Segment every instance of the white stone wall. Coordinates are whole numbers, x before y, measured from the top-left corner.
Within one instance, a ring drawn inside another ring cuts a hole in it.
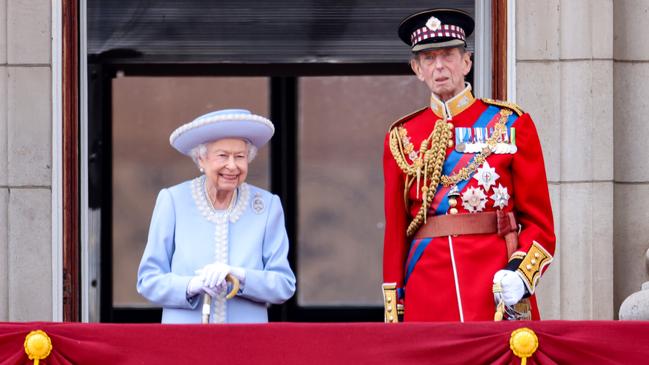
[[[538,294],[542,317],[546,319],[614,319],[613,284],[613,205],[614,199],[613,168],[614,157],[613,112],[613,0],[517,0],[516,5],[516,29],[517,101],[534,118],[542,142],[553,207],[557,237],[555,261],[542,279]]]
[[[618,308],[624,299],[634,292],[639,291],[642,284],[649,279],[645,265],[645,252],[649,247],[649,150],[647,150],[649,131],[649,35],[646,30],[649,19],[649,0],[615,0],[613,12],[614,16],[614,104],[615,108],[614,121],[615,154],[614,185],[614,228],[615,307]]]
[[[52,320],[52,266],[51,207],[52,155],[51,70],[51,2],[40,0],[0,0],[0,321]]]

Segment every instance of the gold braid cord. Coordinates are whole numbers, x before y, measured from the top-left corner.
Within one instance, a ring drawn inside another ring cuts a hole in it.
[[[433,198],[440,180],[443,165],[445,157],[448,140],[452,137],[452,131],[453,125],[442,119],[436,121],[432,134],[422,142],[416,158],[412,164],[407,162],[404,152],[405,133],[399,131],[406,131],[401,126],[392,129],[390,133],[390,148],[395,160],[406,176],[406,181],[404,195],[407,204],[407,193],[415,178],[419,181],[423,175],[424,183],[421,189],[423,202],[417,214],[407,229],[407,236],[412,236],[425,220],[427,209]]]
[[[422,141],[416,158],[410,164],[406,159],[412,150],[412,145],[409,140],[406,129],[401,125],[396,125],[391,129],[389,144],[391,152],[397,164],[405,175],[404,200],[406,207],[408,207],[408,194],[413,182],[417,180],[417,192],[421,191],[422,205],[408,227],[406,233],[408,237],[412,236],[426,220],[428,209],[434,197],[440,180],[443,186],[451,186],[469,178],[486,159],[490,155],[506,129],[507,118],[513,113],[509,110],[501,109],[499,120],[494,127],[494,133],[486,142],[487,146],[475,157],[474,161],[451,176],[442,175],[442,170],[446,155],[446,150],[452,137],[453,125],[444,119],[438,119],[431,134]],[[419,184],[423,177],[423,184]]]
[[[485,103],[489,105],[493,105],[510,109],[514,111],[519,116],[523,115],[524,111],[516,104],[510,102],[498,100],[487,98],[482,98],[481,100]]]

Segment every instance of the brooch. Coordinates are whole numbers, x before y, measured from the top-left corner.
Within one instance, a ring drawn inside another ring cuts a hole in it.
[[[257,214],[261,214],[264,210],[265,206],[264,202],[259,193],[257,193],[253,199],[251,204],[253,211]]]

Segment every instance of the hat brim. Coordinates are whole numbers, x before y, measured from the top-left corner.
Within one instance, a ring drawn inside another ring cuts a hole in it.
[[[170,137],[170,143],[177,150],[183,154],[189,155],[192,149],[201,144],[214,142],[226,138],[235,138],[248,141],[258,148],[260,148],[268,142],[274,133],[274,126],[269,120],[263,117],[248,113],[234,112],[232,113],[211,113],[198,118],[191,122],[180,127],[173,132]]]

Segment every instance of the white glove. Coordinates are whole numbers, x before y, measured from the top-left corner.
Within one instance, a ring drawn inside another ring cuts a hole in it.
[[[505,305],[512,306],[520,301],[525,293],[525,286],[523,280],[516,272],[509,270],[500,270],[494,274],[493,283],[500,283],[502,288],[502,294]]]
[[[223,292],[227,290],[227,282],[225,281],[224,280],[222,284],[212,288],[204,285],[202,287],[202,291],[213,298],[215,298],[221,294]]]
[[[228,273],[234,276],[239,280],[241,289],[245,281],[246,274],[244,269],[239,267],[234,267],[218,262],[210,264],[196,271],[196,274],[203,276],[204,280],[203,281],[204,287],[213,288],[225,285],[225,278]]]
[[[229,265],[218,262],[214,262],[216,263],[209,264],[200,269],[196,271],[196,274],[203,277],[203,286],[210,288],[214,288],[222,285],[225,281],[225,276],[229,273],[231,269]]]
[[[227,289],[227,282],[224,281],[222,284],[213,288],[208,287],[203,284],[204,280],[203,275],[197,275],[191,278],[186,289],[186,295],[188,299],[203,292],[212,297],[218,296],[219,294]]]
[[[198,275],[191,278],[186,289],[186,294],[188,298],[190,298],[200,293],[201,293],[203,285],[203,277],[199,275]]]

